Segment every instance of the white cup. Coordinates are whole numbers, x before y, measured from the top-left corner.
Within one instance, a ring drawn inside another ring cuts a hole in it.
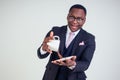
[[[60,43],[60,39],[59,36],[53,36],[53,40],[51,40],[46,44],[49,46],[50,50],[57,52],[58,52],[59,47]]]

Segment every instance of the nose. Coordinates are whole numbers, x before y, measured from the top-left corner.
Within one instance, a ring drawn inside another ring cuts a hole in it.
[[[76,23],[77,23],[77,20],[75,18],[73,22]]]

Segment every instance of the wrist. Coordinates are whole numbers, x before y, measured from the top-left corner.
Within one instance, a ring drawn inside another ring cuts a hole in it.
[[[40,51],[43,55],[44,54],[47,52],[44,50],[43,51],[43,46],[41,46]]]
[[[74,65],[67,67],[72,70],[76,67],[76,62],[74,62]]]

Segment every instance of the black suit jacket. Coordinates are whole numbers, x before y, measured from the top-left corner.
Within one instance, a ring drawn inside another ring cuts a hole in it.
[[[81,29],[79,33],[77,35],[75,41],[73,45],[73,49],[71,51],[71,55],[76,55],[77,57],[76,62],[77,64],[75,68],[69,72],[68,79],[69,80],[78,80],[85,79],[86,77],[84,70],[85,72],[88,68],[92,59],[95,49],[95,37],[91,34],[82,29]],[[54,51],[50,56],[50,58],[48,64],[46,66],[46,70],[44,75],[43,80],[55,80],[55,79],[59,66],[51,63],[52,60],[58,59],[58,57],[56,53]],[[63,53],[64,48],[65,44],[66,36],[67,26],[64,26],[60,27],[53,27],[51,31],[55,32],[54,33],[54,35],[56,35],[60,37],[60,43],[59,52],[62,53]],[[48,56],[50,54],[48,53],[47,53],[43,55],[40,53],[40,49],[39,47],[37,53],[39,58],[44,58]],[[47,33],[46,37],[49,36],[50,32],[48,32],[48,35]]]

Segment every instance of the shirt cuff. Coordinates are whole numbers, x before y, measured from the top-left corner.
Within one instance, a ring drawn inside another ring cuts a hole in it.
[[[40,49],[41,54],[47,54],[45,53],[47,52],[42,50],[42,45]]]
[[[68,68],[72,70],[76,67],[76,62],[75,65],[68,67]]]

